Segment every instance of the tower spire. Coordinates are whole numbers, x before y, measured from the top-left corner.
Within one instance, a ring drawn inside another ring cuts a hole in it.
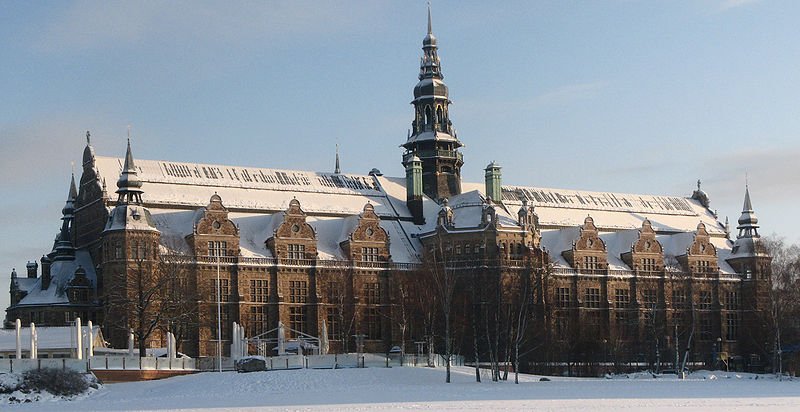
[[[757,230],[759,227],[757,218],[753,209],[749,192],[749,184],[746,184],[746,188],[742,214],[738,220],[739,225],[737,227],[739,230],[738,238],[754,238],[760,237]]]
[[[334,172],[335,174],[339,174],[341,173],[340,166],[339,149],[339,146],[337,142],[336,147],[335,164],[335,168]]]
[[[141,195],[143,192],[141,189],[142,183],[138,176],[131,150],[130,137],[128,138],[126,154],[124,162],[123,169],[117,182],[118,203],[133,203],[141,205],[142,201]]]
[[[456,136],[449,114],[449,92],[442,73],[436,38],[432,32],[432,22],[430,4],[428,4],[427,25],[427,32],[423,40],[422,48],[423,52],[420,62],[419,80],[415,87],[413,104],[415,113],[411,131],[406,142],[402,145],[405,150],[403,157],[403,167],[408,167],[410,161],[416,157],[422,162],[422,174],[424,193],[431,198],[437,200],[448,198],[461,193],[460,169],[463,164],[463,158],[458,149],[463,146]]]
[[[54,247],[56,253],[55,260],[69,260],[74,259],[75,250],[71,240],[72,236],[72,226],[75,210],[74,205],[77,195],[75,187],[74,172],[71,178],[69,193],[62,211],[62,225],[56,240]]]
[[[432,28],[431,9],[431,5],[429,1],[427,4],[428,19],[427,20],[428,27],[427,25],[427,31],[428,35],[432,35]]]

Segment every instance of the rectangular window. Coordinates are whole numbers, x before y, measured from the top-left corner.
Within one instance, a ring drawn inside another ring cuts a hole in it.
[[[224,305],[219,313],[220,318],[219,323],[221,326],[221,337],[223,341],[229,339],[229,326],[230,324],[229,319],[229,315],[226,307]],[[211,340],[216,341],[218,337],[217,333],[218,319],[218,310],[216,306],[212,306],[210,309],[211,329]]]
[[[265,306],[251,306],[249,316],[247,328],[247,337],[253,337],[262,334],[268,330],[268,308]]]
[[[726,339],[730,341],[734,341],[738,339],[739,319],[737,313],[726,313]]]
[[[219,292],[219,300],[222,302],[228,302],[230,299],[230,286],[229,279],[219,279],[219,285],[217,285],[217,281],[215,277],[212,281],[212,286],[214,287],[213,294],[213,299],[216,300]],[[216,287],[219,286],[219,289]]]
[[[569,328],[568,319],[565,317],[560,316],[555,318],[555,331],[556,339],[561,340],[565,340],[569,337],[568,330]]]
[[[327,309],[327,326],[328,338],[333,340],[337,340],[341,339],[341,313],[339,307],[332,307]]]
[[[620,309],[624,309],[630,307],[630,291],[627,289],[615,289],[615,308]]]
[[[208,255],[213,257],[222,256],[227,256],[227,241],[208,241]]]
[[[290,281],[289,284],[290,293],[289,300],[290,303],[306,303],[307,301],[308,292],[307,281]]]
[[[652,258],[643,258],[642,261],[642,270],[647,272],[651,272],[659,270],[658,269],[656,263],[656,259]]]
[[[455,254],[457,255],[461,255],[462,253],[462,248],[460,244],[457,244],[455,247]]]
[[[287,259],[305,259],[305,245],[299,244],[288,244],[288,252]]]
[[[658,303],[657,290],[653,289],[644,289],[643,292],[643,302],[647,307],[651,309],[651,308]]]
[[[293,306],[289,308],[289,327],[294,330],[305,333],[305,307],[301,306]],[[291,337],[296,337],[295,332],[288,331]]]
[[[269,293],[268,292],[268,280],[250,280],[250,302],[264,303],[268,302]]]
[[[630,313],[626,312],[615,312],[615,322],[618,334],[620,338],[625,339],[631,339],[633,334],[633,322],[632,324]]]
[[[570,306],[570,288],[556,288],[556,306],[562,308],[566,308]]]
[[[327,303],[334,304],[342,304],[344,303],[343,299],[344,297],[342,289],[342,286],[340,282],[330,281],[327,285]]]
[[[673,289],[672,294],[672,303],[673,309],[685,309],[687,306],[687,300],[686,291],[683,289]]]
[[[707,291],[700,291],[698,308],[703,310],[707,310],[712,309],[712,296],[711,292]]]
[[[584,269],[591,270],[595,270],[600,269],[599,264],[598,257],[596,256],[584,256]]]
[[[701,341],[707,341],[712,340],[712,321],[710,313],[703,313],[698,315],[699,319],[698,320],[698,339]]]
[[[701,260],[703,261],[697,261],[697,265],[698,273],[711,273],[712,271],[711,262],[706,260]]]
[[[381,327],[381,322],[380,313],[377,308],[367,308],[365,313],[366,329],[366,339],[378,340],[382,338]]]
[[[739,310],[739,296],[738,292],[734,291],[726,291],[724,306],[725,304],[725,309],[730,310]]]
[[[601,296],[599,288],[587,288],[585,296],[585,306],[588,308],[600,308]]]
[[[114,246],[114,258],[117,259],[123,259],[123,251],[122,247],[119,243],[115,243]]]
[[[375,262],[379,261],[379,255],[378,248],[372,247],[362,247],[362,262]],[[458,250],[460,251],[460,247]]]
[[[364,299],[363,303],[371,305],[376,305],[380,304],[380,287],[379,283],[364,283]]]

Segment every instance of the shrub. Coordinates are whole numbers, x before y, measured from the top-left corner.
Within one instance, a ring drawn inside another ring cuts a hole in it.
[[[97,388],[96,380],[91,374],[89,379],[84,374],[71,370],[66,370],[50,368],[44,368],[39,370],[34,370],[28,371],[23,374],[23,379],[22,390],[35,391],[39,392],[46,391],[57,396],[74,396],[85,392],[91,387]]]

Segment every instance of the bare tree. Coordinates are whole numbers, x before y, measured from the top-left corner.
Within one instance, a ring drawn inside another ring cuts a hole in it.
[[[800,337],[800,332],[795,321],[800,315],[800,246],[793,244],[788,246],[784,238],[773,235],[764,238],[764,245],[772,258],[771,265],[772,286],[770,293],[771,306],[769,323],[771,324],[773,345],[773,372],[781,374],[783,370],[782,340],[787,338],[791,341],[797,341]]]
[[[453,351],[452,322],[452,310],[454,297],[458,278],[455,265],[453,263],[451,247],[445,247],[441,237],[437,236],[435,244],[431,254],[428,257],[431,261],[427,268],[436,289],[440,311],[443,320],[444,334],[444,352],[443,357],[446,364],[446,383],[451,383],[451,363]]]
[[[183,340],[189,336],[191,330],[196,329],[198,325],[198,315],[197,294],[190,282],[191,267],[191,261],[190,257],[183,255],[162,256],[158,266],[159,277],[163,278],[164,291],[161,297],[162,320],[161,325],[162,332],[172,332],[175,337],[178,351]]]
[[[106,320],[119,331],[132,331],[138,343],[139,356],[145,356],[148,343],[153,337],[155,331],[167,329],[172,322],[184,324],[196,314],[196,307],[184,280],[188,278],[184,262],[172,262],[160,258],[156,261],[144,259],[148,251],[143,248],[136,252],[133,267],[127,270],[109,274],[110,281],[106,286]]]

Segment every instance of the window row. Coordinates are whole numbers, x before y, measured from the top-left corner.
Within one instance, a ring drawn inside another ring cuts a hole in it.
[[[617,309],[631,308],[632,301],[630,289],[618,288],[614,290],[613,306]],[[585,288],[583,306],[589,308],[601,308],[602,296],[600,288]],[[671,301],[671,307],[675,309],[690,309],[689,300],[686,289],[677,288],[672,290]],[[555,291],[555,306],[559,308],[566,308],[572,305],[571,287],[557,287]],[[713,294],[709,291],[699,291],[695,309],[706,310],[713,309]],[[723,308],[727,310],[738,310],[740,305],[738,291],[726,291],[723,298]],[[641,304],[648,308],[658,304],[658,291],[654,289],[643,289],[642,293]]]

